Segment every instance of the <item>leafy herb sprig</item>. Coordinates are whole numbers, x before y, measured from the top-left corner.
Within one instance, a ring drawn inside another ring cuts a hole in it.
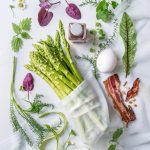
[[[95,0],[86,0],[82,1],[82,3],[78,6],[82,6],[81,7],[86,5],[90,5],[95,6],[97,5],[97,1]]]
[[[63,146],[63,150],[67,150],[69,147],[70,146],[75,144],[71,142],[70,138],[73,136],[77,136],[76,132],[73,130],[71,130],[67,139]]]
[[[119,144],[118,140],[119,142],[119,139],[123,133],[123,128],[118,128],[113,134],[111,139],[110,142],[111,143],[108,148],[108,150],[116,150],[117,146],[117,144]]]
[[[54,105],[52,104],[44,103],[41,101],[41,97],[42,98],[45,96],[38,94],[37,93],[35,97],[33,101],[34,102],[26,101],[30,103],[30,108],[29,108],[25,111],[32,113],[38,113],[39,114],[42,110],[43,108],[47,107],[51,107],[51,109],[54,109]]]
[[[31,18],[25,18],[27,19],[23,19],[19,24],[13,23],[12,22],[12,27],[15,34],[12,39],[11,44],[12,50],[15,52],[17,52],[22,48],[23,44],[23,39],[31,39],[31,37],[28,32],[30,31],[31,27],[31,22],[32,24]]]

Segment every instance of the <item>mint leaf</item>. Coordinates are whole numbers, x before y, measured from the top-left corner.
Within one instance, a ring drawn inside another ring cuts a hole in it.
[[[20,34],[21,30],[21,29],[17,24],[13,23],[12,24],[13,31],[17,34]]]
[[[119,128],[113,133],[112,137],[112,141],[117,141],[119,139],[117,138],[121,138],[120,137],[123,133],[123,128]]]
[[[116,150],[116,144],[111,144],[108,149],[109,150]]]
[[[111,1],[111,4],[114,9],[118,6],[118,3],[115,1]]]
[[[101,19],[102,21],[107,22],[112,18],[113,14],[109,9],[108,7],[109,5],[108,1],[107,3],[106,0],[103,0],[99,2],[96,9],[96,17],[97,19]]]
[[[14,36],[11,42],[11,46],[13,51],[17,52],[22,48],[23,44],[23,40],[22,39],[15,36],[15,38]]]
[[[31,22],[32,24],[31,18],[25,18],[27,19],[23,19],[20,23],[19,25],[21,29],[26,31],[30,31],[31,27]]]
[[[22,38],[27,39],[31,39],[31,36],[26,32],[22,32],[21,35]]]

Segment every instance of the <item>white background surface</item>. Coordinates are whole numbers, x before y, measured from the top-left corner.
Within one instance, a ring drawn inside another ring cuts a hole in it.
[[[16,92],[20,98],[26,96],[19,92],[19,88],[22,83],[24,76],[27,72],[23,67],[28,61],[28,54],[31,49],[32,51],[32,44],[40,39],[44,39],[47,34],[50,34],[54,36],[55,30],[57,29],[59,18],[63,21],[67,31],[68,22],[72,22],[76,21],[66,15],[65,11],[66,3],[62,0],[62,4],[56,7],[53,7],[54,17],[50,24],[46,27],[43,28],[38,25],[37,18],[38,10],[39,12],[38,0],[32,1],[27,0],[28,7],[25,11],[15,10],[16,17],[13,19],[11,11],[8,6],[12,2],[8,0],[3,1],[1,0],[0,11],[0,17],[1,21],[0,28],[0,142],[6,139],[12,135],[12,129],[9,120],[9,85],[11,80],[12,66],[12,58],[14,54],[11,50],[10,42],[13,35],[13,32],[11,26],[11,22],[19,22],[22,18],[31,17],[32,19],[32,29],[30,33],[33,39],[24,41],[24,45],[22,49],[17,55],[18,57],[18,64],[16,80]],[[128,80],[132,83],[134,78],[139,77],[142,81],[142,87],[139,95],[138,102],[139,108],[134,110],[138,114],[135,123],[130,125],[123,137],[121,143],[124,147],[125,150],[150,150],[150,113],[149,109],[150,103],[149,98],[150,100],[150,80],[149,82],[150,73],[149,69],[150,63],[150,43],[149,45],[150,37],[150,20],[150,0],[132,0],[130,5],[129,12],[133,19],[134,19],[137,31],[137,37],[138,45],[137,52],[134,69],[130,76]],[[49,100],[58,102],[56,96],[44,81],[35,75],[35,90],[30,94],[34,96],[35,93],[41,93],[45,95]],[[82,20],[79,21],[87,23],[88,28],[91,28],[95,26],[95,8],[89,6],[81,8],[82,14]],[[114,43],[115,43],[112,47],[115,51],[117,55],[120,62],[124,49],[123,48],[122,42],[119,37]],[[72,45],[73,53],[77,53],[79,54],[88,52],[88,45]],[[113,119],[114,117],[111,118],[112,123],[111,126],[117,127],[120,123]],[[104,150],[107,148],[103,146],[105,145],[99,143],[101,147],[97,145],[96,150]],[[85,74],[86,67],[82,62],[80,66]],[[101,74],[101,80],[103,81],[107,75]],[[109,33],[110,25],[104,25]],[[122,71],[119,64],[116,72]],[[72,2],[79,3],[81,0],[72,0]],[[105,143],[105,136],[101,142],[101,143]],[[51,147],[50,147],[51,150],[56,149]]]

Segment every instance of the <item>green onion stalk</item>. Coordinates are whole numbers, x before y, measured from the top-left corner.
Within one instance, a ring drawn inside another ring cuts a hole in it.
[[[44,80],[45,80],[50,87],[54,90],[58,97],[62,100],[66,97],[78,87],[84,80],[82,76],[73,61],[70,50],[70,46],[67,40],[66,40],[64,27],[61,21],[59,21],[59,29],[60,30],[56,31],[55,39],[53,39],[49,34],[45,40],[40,40],[37,44],[33,44],[34,50],[29,53],[30,60],[29,64],[25,65],[25,66],[29,71],[33,71],[34,72]],[[92,120],[93,120],[94,125],[96,123],[98,127],[101,127],[101,123],[98,118],[99,118],[94,111],[91,111],[88,117]],[[79,119],[77,118],[78,125],[79,125],[82,132],[84,131],[83,123],[84,124],[90,124],[88,120],[85,116],[84,119]]]

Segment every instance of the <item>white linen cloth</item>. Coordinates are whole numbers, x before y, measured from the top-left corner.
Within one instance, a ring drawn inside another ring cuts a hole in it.
[[[150,104],[150,79],[149,81],[150,73],[150,42],[149,44],[150,38],[150,0],[129,0],[129,8],[126,10],[133,20],[134,20],[137,32],[137,51],[134,66],[130,75],[128,78],[128,82],[131,85],[134,80],[138,77],[141,79],[140,90],[137,98],[138,107],[134,109],[137,117],[136,121],[130,124],[128,128],[125,132],[120,142],[124,150],[150,150],[150,108],[149,110]],[[120,118],[112,108],[112,106],[109,106],[111,124],[109,129],[107,133],[97,143],[92,150],[106,150],[107,143],[110,136],[111,131],[113,131],[118,127],[122,126]],[[11,67],[10,59],[13,56],[10,54],[10,48],[7,40],[6,44],[2,42],[1,46],[4,44],[7,46],[1,48],[0,52],[1,61],[0,65],[3,65],[9,62],[10,66],[9,67],[5,66],[2,69],[1,80],[0,80],[3,86],[0,87],[1,89],[0,91],[7,90],[8,94],[8,87],[4,89],[3,80],[7,78],[10,79],[11,72],[9,68]],[[121,81],[123,82],[127,79],[124,78],[123,70],[121,65],[121,58],[124,52],[124,48],[122,40],[119,36],[112,46],[112,48],[118,56],[118,66],[114,73],[118,73]],[[0,145],[0,150],[6,149],[6,145],[8,150],[17,150],[17,148],[13,149],[11,147],[12,139],[16,141],[15,144],[16,148],[18,143],[22,142],[16,138],[8,138],[9,140],[2,141],[2,137],[6,137],[3,132],[5,125],[3,125],[3,120],[5,117],[3,113],[0,113],[1,120],[2,122],[0,128],[2,125],[0,136],[1,140]],[[89,14],[87,13],[89,9],[94,12],[95,8],[87,7],[82,8],[83,17],[82,21],[87,23],[88,27],[93,27],[95,23],[95,14],[93,13]],[[10,40],[8,36],[10,31],[10,26],[5,22],[5,29],[7,26],[9,30],[4,34],[2,34],[4,39],[8,39]],[[102,85],[103,85],[102,81],[106,79],[110,74],[101,74],[100,79]],[[25,49],[19,56],[25,59],[27,58],[27,52]],[[4,112],[4,110],[7,112],[6,115],[9,116],[8,110],[9,106],[5,107],[1,108],[0,112]],[[83,65],[80,65],[83,72],[87,72],[87,67]],[[1,99],[7,102],[7,105],[9,105],[9,98],[3,99],[3,92]],[[33,1],[31,6],[34,7],[37,5],[36,9],[38,9],[38,1],[33,4]],[[33,30],[33,35],[38,38],[39,33]],[[106,29],[113,28],[110,25],[104,24],[104,26]],[[41,89],[49,89],[44,83]],[[25,16],[29,17],[31,13],[31,9]],[[38,30],[42,29],[41,33],[43,33],[44,29],[38,28],[34,22],[34,24]],[[76,46],[76,47],[77,53],[81,54],[83,52],[79,52],[77,48],[81,46]],[[70,20],[65,19],[67,25]],[[43,36],[44,38],[49,30],[47,27],[47,32]],[[9,72],[5,74],[3,79],[3,72]],[[23,67],[24,62],[22,62],[20,67]],[[7,18],[2,21],[9,21]],[[36,13],[32,15],[36,18]],[[56,17],[57,21],[58,19],[59,13]],[[52,31],[56,26],[52,26]],[[74,2],[80,3],[81,1],[75,1]],[[87,50],[88,45],[84,46]],[[56,149],[54,148],[49,147],[49,149]],[[31,149],[23,147],[27,150]],[[21,84],[21,79],[18,79]],[[8,130],[9,132],[11,127],[9,127]],[[4,132],[8,135],[7,131]],[[20,13],[20,19],[22,17]],[[93,18],[93,24],[91,21]],[[5,14],[9,13],[7,9],[7,13]],[[37,23],[34,19],[33,21]],[[42,80],[38,82],[43,82]],[[0,14],[3,14],[2,11]],[[9,53],[6,53],[7,50]],[[52,24],[54,23],[52,20]],[[31,44],[32,42],[27,44]],[[36,39],[39,40],[39,38]],[[74,45],[71,46],[74,47]],[[19,82],[18,85],[19,88]]]

